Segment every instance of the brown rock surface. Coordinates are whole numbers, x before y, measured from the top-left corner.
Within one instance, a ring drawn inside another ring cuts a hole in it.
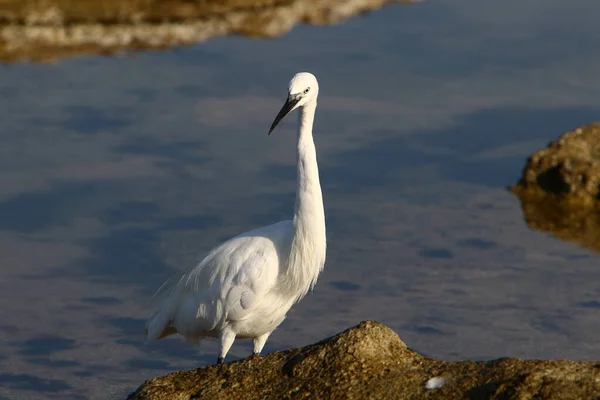
[[[391,329],[377,322],[366,321],[333,337],[304,348],[272,353],[262,357],[254,357],[235,362],[175,373],[146,381],[128,399],[178,400],[189,399],[467,399],[600,399],[600,363],[592,362],[526,360],[507,358],[485,362],[446,362],[424,357],[409,349]],[[432,376],[446,379],[446,384],[438,389],[426,389],[426,383]]]
[[[388,3],[412,1],[409,0],[150,0],[0,0],[0,60],[9,62],[22,60],[47,61],[80,54],[110,54],[125,50],[154,49],[195,43],[215,36],[238,34],[249,36],[270,37],[281,35],[299,23],[324,25],[335,23],[359,14],[377,9]]]
[[[564,134],[544,148],[532,154],[528,159],[518,183],[509,189],[518,195],[525,220],[530,228],[551,233],[557,238],[581,243],[584,247],[600,251],[600,123],[592,123]]]
[[[544,148],[534,153],[529,157],[523,170],[521,180],[510,189],[528,202],[539,201],[549,197],[565,203],[579,206],[596,207],[600,206],[600,123],[593,123],[564,134]]]

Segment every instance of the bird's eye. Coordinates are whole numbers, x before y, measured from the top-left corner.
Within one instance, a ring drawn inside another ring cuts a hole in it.
[[[306,94],[308,94],[309,90],[310,92],[310,87],[309,87],[305,89],[303,93]]]

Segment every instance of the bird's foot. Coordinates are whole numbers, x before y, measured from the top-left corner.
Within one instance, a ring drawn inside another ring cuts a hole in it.
[[[253,352],[248,358],[249,359],[256,359],[261,357],[260,353],[257,352]]]
[[[223,364],[225,359],[223,358],[225,357],[218,357],[217,361],[217,365],[219,364]]]

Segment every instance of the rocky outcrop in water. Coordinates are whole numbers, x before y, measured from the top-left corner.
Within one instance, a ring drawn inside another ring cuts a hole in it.
[[[377,322],[366,321],[331,338],[304,348],[272,353],[262,357],[252,357],[241,361],[175,373],[147,381],[128,397],[129,400],[233,399],[237,400],[256,399],[483,399],[597,399],[600,394],[600,363],[590,362],[525,360],[513,358],[507,358],[484,362],[446,362],[424,357],[409,349],[391,329]]]
[[[530,228],[550,233],[563,240],[578,242],[586,247],[600,252],[600,123],[592,123],[564,134],[541,150],[535,152],[528,158],[518,183],[509,189],[518,195],[525,220]]]
[[[600,203],[600,123],[592,123],[564,134],[544,148],[534,153],[529,157],[523,170],[521,180],[510,189],[522,198],[526,198],[530,200],[539,200],[550,198],[580,207],[598,207]]]
[[[19,0],[3,0],[0,4],[0,60],[7,61],[31,60],[36,61],[48,61],[80,54],[111,54],[126,50],[155,49],[195,43],[217,36],[232,34],[259,37],[273,37],[283,34],[299,23],[322,25],[336,23],[356,15],[377,9],[389,3],[398,2],[407,3],[411,0],[211,0],[205,1],[171,0],[150,1],[144,0],[50,0],[35,2]]]

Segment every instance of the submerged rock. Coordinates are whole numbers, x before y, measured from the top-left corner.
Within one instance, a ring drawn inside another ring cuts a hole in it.
[[[563,202],[566,207],[570,204],[578,206],[593,207],[600,207],[600,123],[593,123],[564,134],[544,148],[534,153],[529,157],[523,170],[521,178],[518,183],[510,188],[522,199],[530,203],[540,201],[549,197],[554,200]]]
[[[391,329],[377,322],[366,321],[333,337],[307,347],[269,354],[263,357],[254,357],[230,363],[175,373],[147,381],[127,398],[131,400],[236,399],[440,399],[592,399],[600,397],[600,363],[592,362],[526,360],[507,358],[485,362],[445,362],[425,357],[409,349]]]
[[[155,49],[204,41],[212,37],[233,34],[263,37],[273,37],[283,34],[299,23],[323,25],[335,23],[362,13],[375,10],[389,3],[408,3],[412,0],[209,0],[205,1],[171,0],[150,1],[144,0],[49,0],[43,1],[3,0],[0,5],[0,61],[30,60],[35,61],[49,61],[80,54],[111,54],[126,50]]]

